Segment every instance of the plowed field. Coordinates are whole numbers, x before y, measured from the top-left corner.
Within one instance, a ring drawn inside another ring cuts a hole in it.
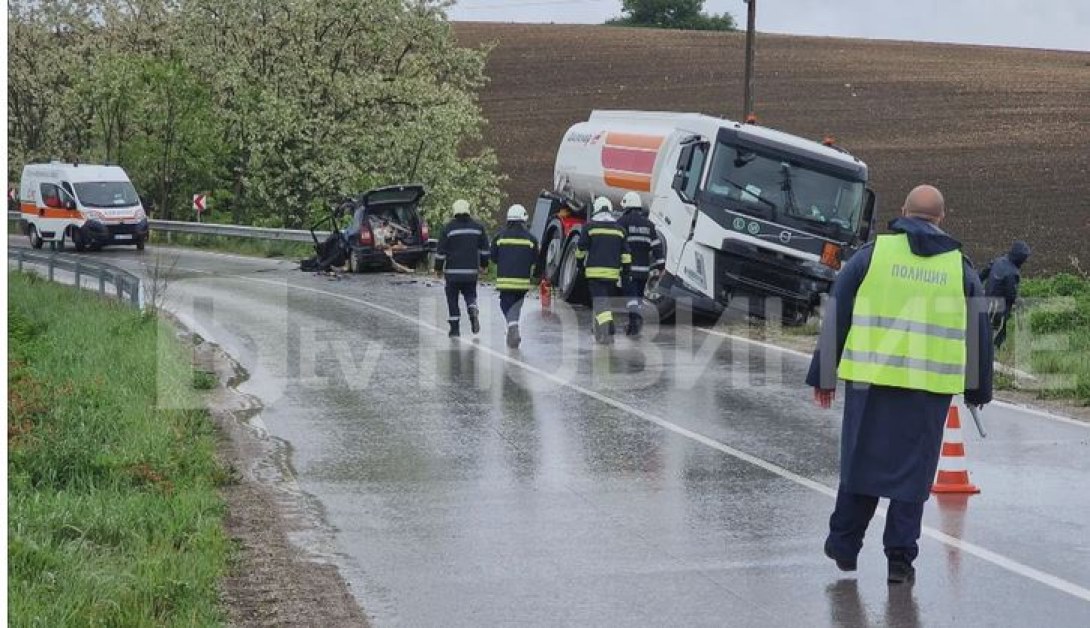
[[[1036,251],[1026,270],[1032,274],[1070,269],[1072,256],[1080,257],[1084,268],[1090,268],[1090,53],[823,38],[759,35],[757,63],[757,109],[761,123],[817,140],[827,133],[870,165],[883,223],[896,214],[906,191],[919,182],[935,183],[945,192],[951,212],[945,227],[960,239],[978,264],[1006,249],[1013,238],[1025,238]],[[462,44],[496,43],[486,70],[491,79],[480,100],[490,124],[485,140],[498,151],[509,200],[530,204],[542,188],[550,184],[556,147],[565,129],[597,108],[696,111],[735,118],[740,117],[744,35],[583,26],[460,23],[454,28]]]

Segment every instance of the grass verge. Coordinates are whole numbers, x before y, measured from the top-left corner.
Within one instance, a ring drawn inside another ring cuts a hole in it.
[[[158,333],[174,335],[163,323],[118,304],[23,274],[9,273],[8,547],[10,626],[110,625],[214,625],[222,622],[217,583],[226,568],[230,545],[221,527],[225,509],[216,487],[228,478],[215,458],[215,430],[203,411],[160,409],[158,400],[169,400],[163,407],[194,407],[192,366],[179,342],[159,343]]]
[[[1024,279],[1021,286],[1022,307],[1015,311],[1008,340],[998,358],[1004,363],[1012,364],[1043,378],[1036,391],[1042,398],[1071,398],[1084,405],[1090,405],[1090,276],[1062,273],[1051,277]],[[998,382],[1010,385],[1014,382]]]

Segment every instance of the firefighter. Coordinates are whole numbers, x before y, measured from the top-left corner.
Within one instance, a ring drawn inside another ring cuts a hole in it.
[[[520,343],[519,321],[521,309],[527,292],[531,287],[536,276],[535,268],[539,250],[538,240],[528,231],[526,225],[528,218],[527,211],[522,205],[514,204],[507,211],[507,225],[493,239],[491,249],[491,258],[496,266],[496,288],[499,292],[500,307],[506,322],[506,342],[508,347],[517,348]]]
[[[631,256],[628,250],[625,231],[616,221],[612,214],[612,203],[606,197],[599,197],[594,201],[592,219],[587,225],[578,245],[577,257],[582,263],[592,302],[594,317],[593,329],[596,341],[601,344],[612,344],[615,329],[610,300],[623,276],[627,276],[628,268],[631,263]]]
[[[938,227],[945,214],[943,196],[934,186],[918,186],[907,196],[901,216],[890,223],[891,235],[882,235],[853,255],[838,274],[825,310],[826,317],[807,378],[819,405],[828,409],[834,399],[837,375],[846,381],[841,444],[839,489],[823,551],[843,571],[855,571],[865,532],[881,496],[890,499],[883,538],[890,584],[913,583],[923,511],[938,464],[946,419],[953,395],[964,394],[966,404],[981,406],[991,401],[992,361],[990,330],[980,280],[960,250],[961,244]]]
[[[1030,256],[1030,248],[1024,241],[1018,240],[1013,243],[1009,252],[990,262],[980,273],[980,278],[985,287],[985,293],[989,300],[989,311],[994,334],[994,346],[998,350],[1005,341],[1008,321],[1018,300],[1021,267]]]
[[[484,227],[470,216],[470,204],[465,200],[458,199],[453,205],[453,218],[443,227],[439,240],[435,257],[435,274],[445,278],[445,292],[448,308],[449,337],[460,336],[460,322],[459,295],[464,298],[473,334],[480,332],[477,299],[477,284],[479,272],[487,268],[489,256],[489,242]]]
[[[628,300],[629,323],[626,331],[627,335],[634,336],[639,334],[642,327],[641,305],[647,282],[652,270],[661,268],[664,264],[661,242],[654,226],[643,209],[640,195],[633,191],[625,194],[621,201],[621,206],[624,212],[617,222],[627,232],[627,244],[632,260],[627,279],[624,284],[624,293]]]

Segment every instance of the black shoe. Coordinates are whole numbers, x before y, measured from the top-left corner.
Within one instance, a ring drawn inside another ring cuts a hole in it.
[[[888,563],[888,575],[887,580],[888,584],[913,584],[915,580],[915,569],[907,560],[896,558],[891,558]]]
[[[518,325],[514,325],[508,326],[506,339],[508,348],[516,348],[520,345],[521,337],[520,337]]]
[[[595,341],[599,344],[607,344],[610,337],[608,333],[608,328],[604,325],[596,325],[594,329],[594,333]]]
[[[835,561],[837,567],[842,571],[848,572],[857,570],[857,558],[854,557],[850,559],[839,557],[834,554],[832,547],[827,539],[824,546],[824,552],[827,557]]]
[[[460,336],[460,323],[456,321],[449,322],[450,329],[448,333],[448,337],[453,338]]]

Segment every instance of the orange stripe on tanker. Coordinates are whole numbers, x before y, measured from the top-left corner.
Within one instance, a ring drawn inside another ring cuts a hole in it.
[[[636,173],[624,172],[613,170],[606,170],[604,176],[604,181],[607,186],[637,191],[650,192],[651,188],[651,176]]]

